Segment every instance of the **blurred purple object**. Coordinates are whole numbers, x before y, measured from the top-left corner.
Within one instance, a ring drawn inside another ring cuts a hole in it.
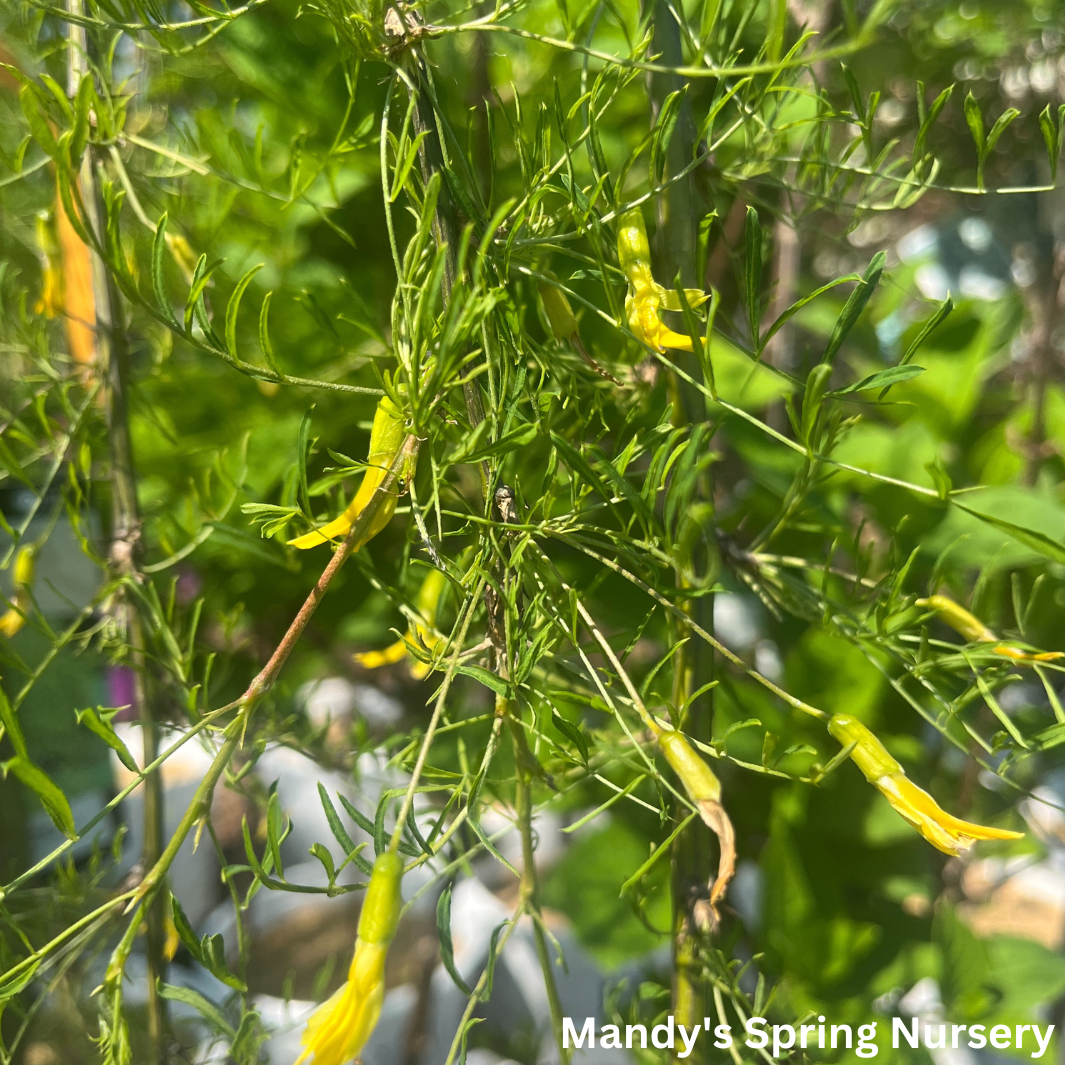
[[[133,670],[127,666],[118,665],[109,667],[107,673],[108,707],[125,707],[113,719],[117,722],[124,722],[136,720],[136,711],[133,705],[135,692],[135,675]]]

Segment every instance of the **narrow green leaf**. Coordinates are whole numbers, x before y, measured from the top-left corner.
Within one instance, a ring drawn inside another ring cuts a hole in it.
[[[71,136],[68,146],[68,156],[72,169],[77,169],[88,142],[90,126],[90,109],[95,99],[95,94],[92,76],[85,73],[80,81],[74,104],[74,117]]]
[[[921,162],[927,153],[927,139],[932,127],[954,92],[953,83],[941,92],[923,117],[915,140],[913,158],[915,166]],[[919,104],[923,109],[923,84],[918,97]]]
[[[1065,545],[1039,532],[1020,526],[1008,521],[977,511],[953,498],[952,502],[954,506],[999,530],[1006,533],[1029,548],[1060,564],[1065,564]]]
[[[87,728],[105,742],[117,755],[122,764],[133,773],[139,772],[139,766],[126,745],[116,733],[109,720],[103,716],[105,712],[101,707],[96,710],[88,708],[80,711],[75,711],[77,722]]]
[[[326,872],[330,888],[335,884],[337,874],[331,853],[324,845],[319,842],[314,842],[309,849],[309,853],[319,861],[323,866]]]
[[[766,57],[769,62],[776,63],[781,59],[787,23],[788,7],[787,0],[771,0],[767,22]]]
[[[1039,115],[1040,127],[1043,135],[1046,148],[1052,181],[1056,180],[1056,176],[1060,157],[1061,147],[1058,128],[1051,114],[1051,109],[1049,103]]]
[[[579,751],[582,764],[587,768],[589,759],[589,749],[587,740],[578,725],[567,720],[559,714],[557,710],[552,710],[552,721],[555,727],[573,743]]]
[[[1018,745],[1027,750],[1029,746],[1015,724],[1001,706],[988,685],[981,671],[973,665],[973,670],[978,688],[986,704]]]
[[[285,816],[281,808],[279,799],[276,790],[271,790],[267,805],[266,821],[268,850],[273,860],[273,867],[280,879],[284,879],[284,870],[280,850],[280,845],[287,833]]]
[[[321,804],[330,828],[337,841],[348,855],[355,850],[356,845],[343,825],[333,805],[323,784],[319,782],[317,786]]]
[[[473,434],[464,441],[448,459],[449,463],[476,463],[501,456],[528,446],[541,432],[538,425],[530,423],[519,427],[506,433],[493,443],[480,444]]]
[[[41,963],[41,959],[37,959],[14,975],[0,975],[0,1002],[13,997],[23,990],[33,979]]]
[[[51,128],[49,121],[44,112],[38,94],[38,90],[32,85],[27,83],[23,85],[19,92],[19,99],[22,110],[33,137],[44,151],[54,159],[58,157],[59,153],[58,145]]]
[[[276,362],[271,342],[269,336],[269,310],[273,292],[269,291],[264,297],[260,312],[259,323],[259,337],[260,347],[267,365],[278,377],[282,382],[286,379]]]
[[[436,915],[437,931],[441,960],[456,986],[467,996],[473,993],[459,973],[455,965],[453,944],[451,932],[451,903],[452,891],[449,885],[441,894],[438,900]]]
[[[862,279],[856,273],[831,281],[798,300],[781,313],[768,329],[758,345],[757,351],[758,355],[782,327],[797,313],[810,303],[826,292],[842,284],[852,282],[858,282]]]
[[[670,93],[663,102],[652,137],[650,157],[652,178],[655,185],[661,184],[665,173],[665,167],[669,146],[674,135],[682,103],[686,92],[685,88]]]
[[[745,277],[744,294],[752,345],[757,345],[760,332],[761,306],[761,284],[763,267],[762,250],[762,233],[758,213],[755,208],[748,206],[746,214],[745,235]]]
[[[967,95],[964,102],[964,113],[967,125],[973,138],[977,150],[978,158],[982,160],[985,154],[985,128],[982,113],[979,105],[971,91]]]
[[[879,252],[873,258],[862,279],[852,292],[838,318],[831,334],[822,359],[826,363],[831,364],[847,336],[857,321],[880,281],[886,261],[885,252]]]
[[[985,144],[985,155],[989,155],[994,149],[998,140],[1013,121],[1022,113],[1018,110],[1012,107],[1005,110],[996,121],[987,136]]]
[[[884,388],[913,378],[925,372],[924,367],[897,365],[871,375],[859,381],[840,389],[833,390],[826,394],[833,395],[844,395],[875,388]]]
[[[66,836],[72,840],[77,836],[73,815],[68,800],[63,792],[46,773],[23,756],[18,756],[3,764],[4,776],[12,772],[18,780],[36,794],[56,827]]]
[[[174,314],[173,309],[165,288],[164,269],[164,261],[166,250],[166,234],[168,222],[168,213],[164,212],[159,219],[156,226],[151,263],[152,269],[152,282],[158,310],[171,328],[177,330],[181,328]]]
[[[520,879],[520,875],[514,867],[497,849],[472,814],[467,820],[474,832],[490,854],[508,870]]]
[[[395,171],[390,196],[390,202],[394,204],[405,186],[417,157],[418,152],[424,139],[428,135],[428,131],[422,131],[411,141],[402,163]]]
[[[22,730],[17,717],[11,705],[5,692],[0,687],[0,722],[11,743],[16,755],[21,758],[28,759],[28,751]]]
[[[475,665],[462,664],[457,667],[456,671],[477,680],[483,685],[497,694],[507,697],[513,696],[513,692],[510,684],[491,671]]]
[[[314,406],[313,404],[305,413],[301,421],[298,433],[297,446],[297,464],[300,501],[305,513],[310,516],[312,512],[307,471],[307,462],[310,443],[309,435]]]
[[[937,309],[923,325],[917,335],[907,348],[899,364],[905,365],[917,352],[931,335],[948,316],[953,311],[953,301],[948,297]]]
[[[228,303],[225,318],[225,335],[226,347],[230,354],[236,357],[237,353],[236,328],[240,302],[250,282],[265,264],[260,263],[247,271],[240,279],[235,287]]]
[[[207,999],[199,992],[191,988],[177,986],[166,984],[160,984],[159,991],[161,997],[169,1001],[179,1002],[192,1008],[198,1013],[216,1030],[226,1035],[232,1039],[236,1034],[233,1028],[226,1020],[221,1010]]]
[[[193,929],[177,897],[171,894],[170,898],[171,908],[171,914],[175,929],[181,941],[197,961],[202,961],[201,943],[197,938]]]
[[[619,895],[623,896],[637,884],[665,854],[669,853],[674,841],[697,815],[692,813],[679,823],[671,834],[653,851],[648,859],[622,884]]]

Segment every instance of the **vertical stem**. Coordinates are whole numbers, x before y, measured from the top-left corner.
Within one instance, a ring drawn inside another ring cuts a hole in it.
[[[520,891],[521,906],[531,918],[536,949],[545,983],[553,1030],[563,1065],[567,1065],[571,1056],[563,1044],[562,1029],[563,1013],[545,933],[539,897],[539,886],[535,860],[532,819],[531,775],[522,765],[525,738],[520,725],[511,719],[511,727],[518,764],[518,777],[516,793],[516,809],[522,844],[522,865]],[[525,748],[524,759],[532,758],[531,754]]]
[[[112,529],[111,565],[115,575],[139,580],[136,558],[140,529],[135,476],[128,418],[128,354],[121,305],[102,259],[92,251],[92,288],[96,329],[96,372],[103,376],[111,463]],[[156,894],[146,913],[148,978],[148,1065],[160,1065],[166,1058],[167,1023],[165,1002],[158,993],[158,984],[165,974],[165,930],[161,896]],[[134,708],[142,727],[144,765],[153,763],[159,755],[158,726],[154,720],[146,688],[145,638],[140,618],[128,595],[120,593],[114,599],[116,621],[127,637],[134,676]],[[141,864],[145,870],[154,868],[161,855],[164,828],[162,778],[157,771],[146,778],[143,787],[143,845]],[[87,225],[100,234],[101,209],[91,147],[83,158],[79,178]],[[69,27],[68,50],[68,94],[73,96],[88,69],[85,27],[72,22]],[[68,0],[68,12],[79,17],[83,12],[82,0]]]
[[[702,981],[699,976],[698,935],[692,916],[693,906],[706,892],[711,870],[712,834],[698,818],[675,841],[672,857],[673,937],[673,1012],[678,1022],[689,1026],[701,1024],[704,1010]],[[663,284],[671,288],[679,274],[683,286],[695,284],[696,227],[700,213],[691,176],[671,183],[657,199],[657,243]],[[714,677],[713,651],[702,641],[686,645],[675,660],[675,695],[679,706]],[[681,34],[674,5],[667,0],[653,0],[654,40],[652,48],[664,66],[683,66]],[[691,158],[696,130],[688,101],[684,100],[666,158],[666,177],[680,172]],[[692,703],[685,714],[684,730],[699,741],[710,742],[713,716],[712,692],[706,692]],[[678,406],[689,425],[706,421],[706,401],[702,394],[683,381],[671,382],[680,402]],[[668,95],[686,86],[681,76],[654,72],[648,81],[655,119]],[[713,597],[708,595],[683,603],[683,608],[703,629],[713,632]],[[713,489],[708,473],[699,483],[696,501],[712,505]],[[696,380],[700,375],[694,356],[689,356],[683,369]],[[715,537],[711,527],[703,535],[711,545]],[[702,1054],[698,1046],[688,1062]]]

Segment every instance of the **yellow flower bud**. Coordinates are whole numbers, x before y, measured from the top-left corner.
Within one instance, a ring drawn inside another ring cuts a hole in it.
[[[13,573],[14,592],[12,605],[0,617],[0,636],[11,638],[24,626],[27,615],[31,608],[30,592],[35,572],[35,550],[33,546],[27,545],[20,548],[16,556]]]
[[[357,518],[368,505],[387,475],[405,436],[403,413],[386,395],[378,403],[372,428],[367,467],[358,491],[347,508],[339,517],[322,528],[289,541],[289,545],[301,549],[307,549],[347,535]],[[398,499],[397,491],[389,491],[389,497],[378,510],[373,521],[355,546],[356,551],[385,528],[394,513]]]
[[[344,1065],[360,1053],[376,1026],[385,996],[385,964],[389,945],[395,934],[402,903],[400,889],[403,867],[400,856],[386,851],[376,859],[360,916],[356,944],[347,982],[313,1013],[309,1020],[301,1042],[303,1050],[295,1065],[307,1062],[317,1065]]]
[[[828,731],[844,747],[855,744],[849,755],[866,777],[885,797],[898,813],[930,843],[942,852],[956,856],[965,852],[978,840],[1006,840],[1023,838],[1023,833],[983,826],[961,820],[943,810],[930,795],[911,781],[905,774],[900,764],[890,755],[876,736],[852,715],[836,714],[829,720]]]
[[[992,641],[996,639],[996,635],[976,617],[957,603],[945,596],[939,594],[916,600],[916,606],[933,610],[943,621],[970,642]]]
[[[14,583],[19,590],[28,590],[33,583],[36,560],[36,551],[32,545],[27,545],[20,548],[17,554],[14,567]]]

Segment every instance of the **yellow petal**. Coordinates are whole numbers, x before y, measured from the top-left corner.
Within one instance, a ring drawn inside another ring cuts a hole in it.
[[[304,1049],[296,1065],[306,1061],[318,1065],[344,1065],[359,1054],[371,1035],[379,1017],[385,993],[384,968],[388,944],[370,944],[358,939],[347,982],[312,1014],[301,1042]]]
[[[25,624],[25,617],[20,611],[14,608],[10,608],[2,615],[0,615],[0,635],[9,638],[13,637]]]
[[[1009,658],[1020,663],[1036,663],[1056,660],[1065,656],[1064,652],[1028,652],[1018,648],[1002,644],[993,647],[993,653],[1000,656]]]
[[[385,648],[375,651],[356,653],[353,657],[358,664],[368,669],[374,669],[400,662],[407,654],[407,644],[401,639]]]
[[[683,310],[677,291],[668,289],[663,286],[656,286],[662,306],[666,310],[678,312]],[[710,294],[698,289],[684,289],[684,294],[690,308],[695,308],[700,306],[710,298]]]
[[[372,465],[367,468],[358,491],[350,504],[338,518],[319,529],[289,541],[289,545],[303,550],[346,536],[357,518],[369,503],[378,487],[385,478],[391,465],[392,457],[388,456],[383,459],[383,465]],[[389,500],[384,501],[374,521],[356,546],[356,550],[367,542],[387,524],[395,510],[396,498],[393,494]]]
[[[902,816],[929,842],[943,852],[956,856],[966,852],[977,840],[1007,840],[1023,838],[1023,833],[994,828],[964,821],[944,811],[930,795],[907,778],[904,773],[898,772],[880,777],[874,784]]]

